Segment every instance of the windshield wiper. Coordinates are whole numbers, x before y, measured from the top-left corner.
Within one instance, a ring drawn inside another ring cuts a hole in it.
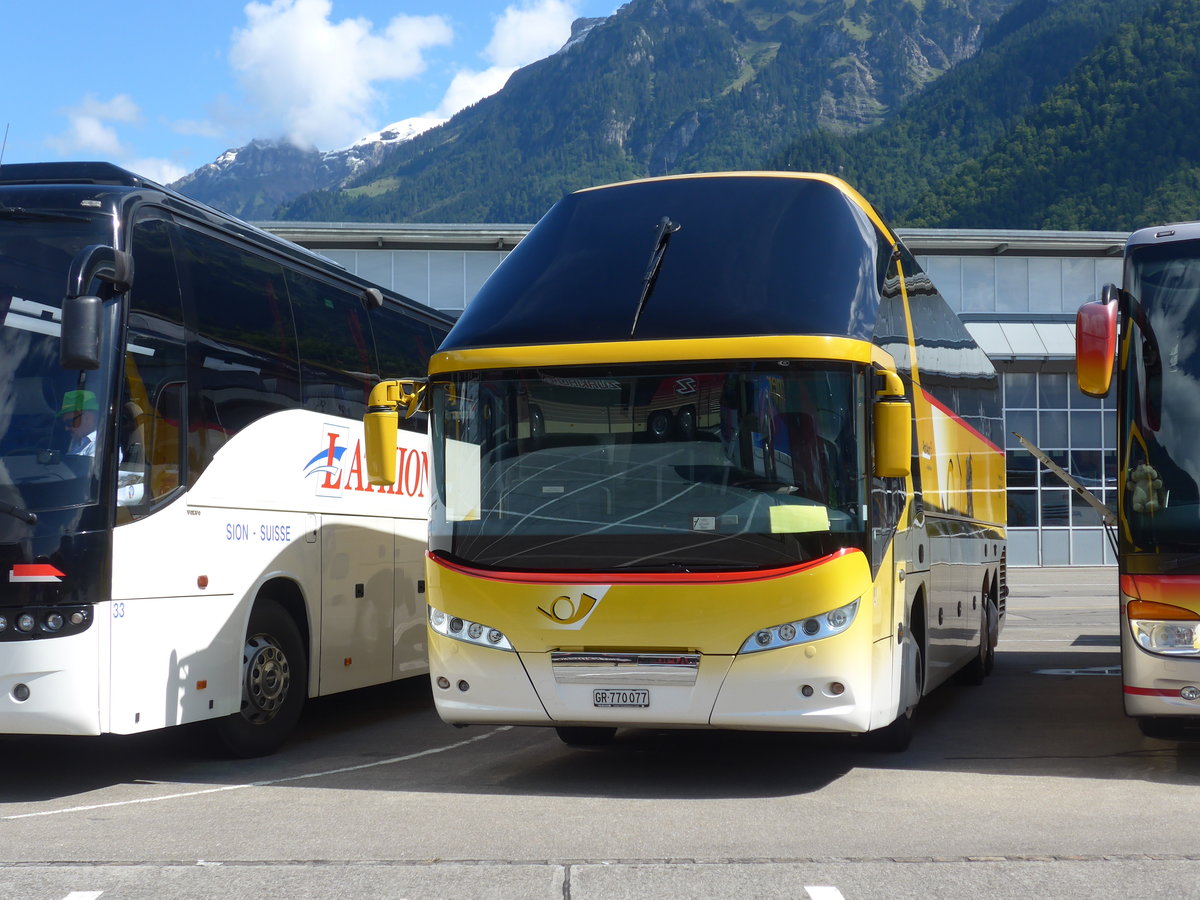
[[[9,207],[0,205],[0,218],[20,220],[50,221],[59,222],[88,222],[89,220],[86,216],[47,210],[29,209],[17,207]]]
[[[38,518],[35,513],[2,500],[0,500],[0,513],[6,513],[30,525],[37,525]]]
[[[671,236],[680,229],[681,225],[671,221],[669,217],[664,216],[659,223],[655,242],[643,280],[641,295],[638,302],[630,332],[630,337],[634,335],[641,315],[645,305],[655,285]]]

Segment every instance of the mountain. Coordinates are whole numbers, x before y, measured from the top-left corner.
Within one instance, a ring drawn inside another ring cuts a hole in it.
[[[414,117],[396,123],[362,138],[347,148],[324,152],[311,148],[303,148],[285,141],[255,140],[241,148],[228,150],[214,162],[200,168],[170,186],[182,193],[247,220],[272,219],[280,207],[306,191],[335,189],[352,177],[379,165],[389,149],[441,124],[443,120]]]
[[[1130,230],[1150,223],[1200,217],[1200,0],[1131,0],[1098,4],[1091,0],[1022,0],[1001,19],[977,56],[938,81],[886,124],[849,136],[820,133],[807,136],[765,163],[766,167],[836,171],[875,200],[894,225],[941,227]]]
[[[571,40],[557,53],[515,73],[503,90],[406,141],[396,128],[332,155],[255,142],[178,183],[183,191],[247,217],[334,221],[533,222],[568,190],[630,178],[685,171],[764,169],[823,171],[841,175],[867,195],[895,226],[1128,230],[1150,223],[1200,218],[1200,0],[704,0],[632,0],[607,19],[577,21]]]
[[[818,128],[845,134],[882,121],[903,102],[977,51],[982,33],[1015,0],[632,0],[608,18],[579,20],[562,50],[515,73],[503,90],[407,142],[381,145],[363,168],[355,170],[330,155],[258,140],[175,184],[185,193],[249,218],[411,221],[532,221],[565,192],[588,184],[676,171],[761,167],[766,153],[782,151],[795,136]]]
[[[668,172],[761,167],[768,152],[782,150],[795,136],[818,128],[841,134],[877,123],[933,80],[975,53],[982,33],[1014,0],[633,0],[554,55],[515,72],[502,91],[459,113],[443,126],[392,150],[379,167],[350,180],[341,190],[309,192],[288,205],[281,217],[312,220],[532,222],[565,192],[586,185]]]

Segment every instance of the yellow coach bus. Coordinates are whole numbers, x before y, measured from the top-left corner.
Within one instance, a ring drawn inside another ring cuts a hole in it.
[[[488,280],[432,359],[425,382],[382,382],[372,393],[367,419],[369,470],[378,483],[394,483],[397,413],[430,410],[433,491],[427,571],[431,678],[439,715],[448,722],[554,726],[567,744],[603,743],[621,726],[869,733],[881,749],[907,747],[918,700],[954,674],[978,683],[992,666],[1005,603],[1005,511],[1001,408],[995,370],[908,252],[867,201],[838,178],[797,173],[723,173],[650,179],[578,191],[554,206]]]

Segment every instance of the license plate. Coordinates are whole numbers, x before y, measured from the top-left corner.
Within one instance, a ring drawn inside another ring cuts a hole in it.
[[[649,689],[594,689],[593,694],[594,707],[648,707],[650,703]]]

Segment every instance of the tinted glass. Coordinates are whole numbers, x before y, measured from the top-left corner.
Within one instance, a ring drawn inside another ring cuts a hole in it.
[[[1129,289],[1136,302],[1132,346],[1123,393],[1125,425],[1132,437],[1126,447],[1124,507],[1133,549],[1195,551],[1200,543],[1200,387],[1200,241],[1179,241],[1131,249]]]
[[[295,320],[300,359],[304,407],[313,411],[350,418],[362,418],[370,389],[379,380],[374,350],[367,314],[358,296],[323,282],[289,270],[287,279]]]
[[[597,341],[642,339],[769,334],[832,334],[871,339],[886,255],[880,252],[881,237],[862,210],[831,184],[800,178],[728,176],[648,181],[576,193],[559,202],[504,261],[479,292],[451,333],[445,348],[577,341],[582,333]],[[657,240],[663,218],[679,228]],[[635,316],[648,286],[635,329]]]
[[[733,369],[568,369],[470,374],[435,385],[436,492],[431,524],[431,548],[472,564],[510,569],[611,570],[747,569],[795,564],[847,547],[865,548],[867,498],[864,372],[849,365],[744,366]]]
[[[98,501],[108,439],[107,426],[112,402],[110,381],[112,342],[116,317],[116,302],[108,300],[102,324],[102,361],[99,369],[81,372],[61,369],[59,362],[59,342],[62,305],[70,262],[85,246],[112,243],[112,220],[57,214],[38,215],[9,210],[0,215],[0,469],[0,498],[15,506],[39,512],[83,506]],[[85,288],[112,296],[98,280]],[[62,528],[62,522],[43,518],[43,528]]]
[[[190,228],[181,228],[180,275],[194,304],[198,334],[191,366],[199,381],[189,419],[189,472],[198,476],[221,446],[242,428],[275,411],[291,408],[300,403],[300,381],[295,352],[295,333],[282,266],[276,262],[243,253],[236,246]]]
[[[165,220],[154,218],[134,223],[132,241],[136,278],[131,291],[122,400],[117,417],[120,472],[117,493],[117,507],[135,519],[149,512],[154,501],[168,496],[183,483],[182,435],[186,434],[186,365],[184,320],[171,240],[172,225]]]

